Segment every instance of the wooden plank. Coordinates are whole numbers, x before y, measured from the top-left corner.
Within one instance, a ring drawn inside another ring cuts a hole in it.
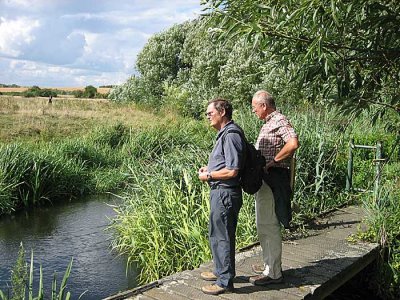
[[[237,282],[241,281],[248,282],[250,276],[257,275],[252,271],[251,266],[253,264],[258,264],[262,263],[262,256],[260,254],[247,257],[236,264],[237,274],[238,275],[236,279]],[[294,297],[298,299],[299,297],[302,298],[306,295],[305,291],[293,286],[291,280],[285,276],[285,269],[284,271],[284,283],[280,284],[273,285],[269,287],[256,287],[263,290],[272,288],[273,289],[277,289],[283,292],[282,299]],[[270,292],[264,295],[277,296]],[[255,287],[249,284],[252,290]],[[247,291],[244,288],[243,291]]]
[[[378,245],[375,249],[367,253],[352,264],[345,268],[338,275],[333,277],[329,280],[323,285],[313,291],[312,295],[304,299],[323,299],[329,295],[334,291],[353,277],[371,263],[378,257],[379,253],[379,248]]]
[[[103,299],[104,300],[113,300],[130,299],[135,296],[137,295],[141,295],[144,291],[152,289],[160,285],[158,281],[154,281],[145,285],[137,287],[133,289],[122,292],[119,293]],[[142,298],[140,299],[144,299],[146,298]]]
[[[154,288],[143,293],[144,296],[147,296],[157,300],[183,300],[188,299],[187,297],[179,294],[177,294],[168,289],[164,289],[160,287],[156,288]],[[135,300],[139,298],[134,298]]]
[[[127,298],[125,299],[130,300],[158,300],[156,299],[142,294],[138,294],[138,295]]]

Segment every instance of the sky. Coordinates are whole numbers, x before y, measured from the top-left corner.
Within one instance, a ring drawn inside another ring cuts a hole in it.
[[[16,84],[22,86],[59,87],[96,86],[121,84],[136,72],[134,68],[136,57],[152,34],[161,32],[175,24],[196,18],[201,12],[200,0],[0,0],[0,84]]]

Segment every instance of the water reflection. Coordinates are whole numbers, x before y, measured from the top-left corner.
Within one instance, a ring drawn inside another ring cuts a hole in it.
[[[30,259],[30,250],[33,249],[36,287],[39,281],[39,264],[43,265],[44,285],[45,292],[51,291],[51,281],[55,270],[58,275],[58,282],[61,282],[65,270],[72,256],[74,261],[67,288],[72,294],[72,299],[77,299],[82,292],[87,291],[81,299],[100,299],[116,293],[136,286],[134,270],[129,270],[126,275],[126,260],[112,253],[109,247],[111,236],[110,232],[104,230],[115,213],[107,203],[111,203],[116,200],[109,197],[102,196],[89,198],[82,201],[38,209],[31,211],[0,219],[0,289],[5,291],[10,284],[10,272],[16,261],[20,242],[23,242],[26,252],[26,257]]]

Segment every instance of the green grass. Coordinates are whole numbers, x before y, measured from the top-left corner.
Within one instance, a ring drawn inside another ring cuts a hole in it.
[[[138,110],[134,104],[118,104],[110,102],[106,100],[68,99],[55,99],[52,105],[47,104],[47,99],[39,98],[29,98],[7,97],[1,96],[0,101],[0,142],[9,143],[19,141],[25,142],[30,141],[48,141],[74,137],[80,137],[94,130],[98,127],[109,127],[119,123],[129,126],[136,127],[146,127],[161,123],[170,121],[170,117],[158,116],[142,110]]]
[[[163,129],[163,125],[177,121],[175,116],[156,116],[150,113],[136,109],[133,104],[118,105],[107,101],[68,99],[57,99],[52,105],[48,105],[46,99],[32,98],[0,97],[0,176],[0,215],[24,208],[41,205],[56,201],[67,201],[72,198],[87,194],[115,191],[125,185],[126,161],[132,158],[130,147],[126,147],[128,139],[133,143],[132,136],[138,136],[154,127]],[[141,139],[146,141],[146,133]],[[139,148],[143,143],[140,139]]]
[[[138,263],[141,273],[139,281],[144,283],[181,270],[195,267],[210,258],[207,236],[209,188],[197,179],[197,170],[207,162],[216,134],[205,121],[197,121],[159,113],[157,117],[149,113],[137,111],[129,105],[116,106],[105,103],[86,103],[69,103],[69,114],[77,116],[71,134],[61,130],[47,136],[42,135],[43,130],[36,136],[20,135],[15,141],[6,142],[11,136],[3,131],[2,136],[7,136],[0,145],[0,213],[9,213],[22,207],[45,205],[51,201],[61,201],[84,194],[111,191],[116,191],[125,200],[110,228],[115,234],[112,248],[127,255],[130,262]],[[393,151],[392,159],[385,166],[382,179],[383,186],[380,199],[376,203],[366,202],[371,214],[367,222],[371,228],[367,237],[380,241],[383,236],[390,255],[383,265],[391,293],[395,293],[400,271],[398,236],[395,225],[399,223],[399,207],[396,203],[399,187],[399,149],[395,147],[395,135],[387,132],[381,123],[371,127],[369,114],[365,114],[356,120],[350,120],[333,110],[323,109],[312,106],[288,106],[282,111],[288,115],[298,134],[301,146],[297,153],[297,169],[294,200],[296,209],[292,225],[299,225],[324,212],[353,201],[363,202],[364,195],[349,194],[344,191],[347,166],[348,144],[350,138],[354,138],[356,143],[373,145],[379,140],[383,140],[385,157]],[[240,214],[237,232],[237,247],[245,246],[257,240],[254,218],[254,199],[246,194]],[[370,186],[373,182],[371,154],[358,154],[354,164],[357,172],[353,184]],[[249,141],[254,142],[262,124],[248,109],[235,112],[234,119],[245,131]],[[81,128],[77,125],[93,117],[88,127]],[[44,113],[45,118],[54,118],[58,113]],[[84,111],[87,107],[92,117],[86,119]],[[58,120],[63,124],[67,110],[60,109],[65,115]],[[21,108],[15,108],[17,115],[21,115]],[[33,103],[25,105],[39,105],[41,101]]]

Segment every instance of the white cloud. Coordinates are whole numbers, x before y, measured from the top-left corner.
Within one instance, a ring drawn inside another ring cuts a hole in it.
[[[200,11],[199,0],[110,0],[59,0],[55,1],[49,0],[0,0],[0,67],[7,72],[0,71],[0,83],[14,83],[22,85],[48,85],[69,86],[75,84],[86,85],[99,83],[104,84],[115,84],[127,79],[134,71],[135,58],[151,35],[166,29],[174,24],[195,18]]]
[[[0,59],[0,69],[7,69],[9,72],[0,72],[0,83],[17,83],[22,86],[28,86],[37,85],[43,87],[83,86],[92,85],[97,86],[101,85],[116,84],[122,83],[128,79],[129,75],[123,72],[110,72],[96,71],[84,69],[64,67],[29,61],[9,59]]]
[[[29,0],[5,0],[5,5],[7,5],[11,7],[24,7],[28,8],[33,3]]]
[[[11,20],[0,16],[0,55],[8,56],[17,57],[23,53],[23,49],[34,41],[35,37],[32,35],[32,31],[40,26],[39,20],[32,19],[24,17],[18,18]]]

